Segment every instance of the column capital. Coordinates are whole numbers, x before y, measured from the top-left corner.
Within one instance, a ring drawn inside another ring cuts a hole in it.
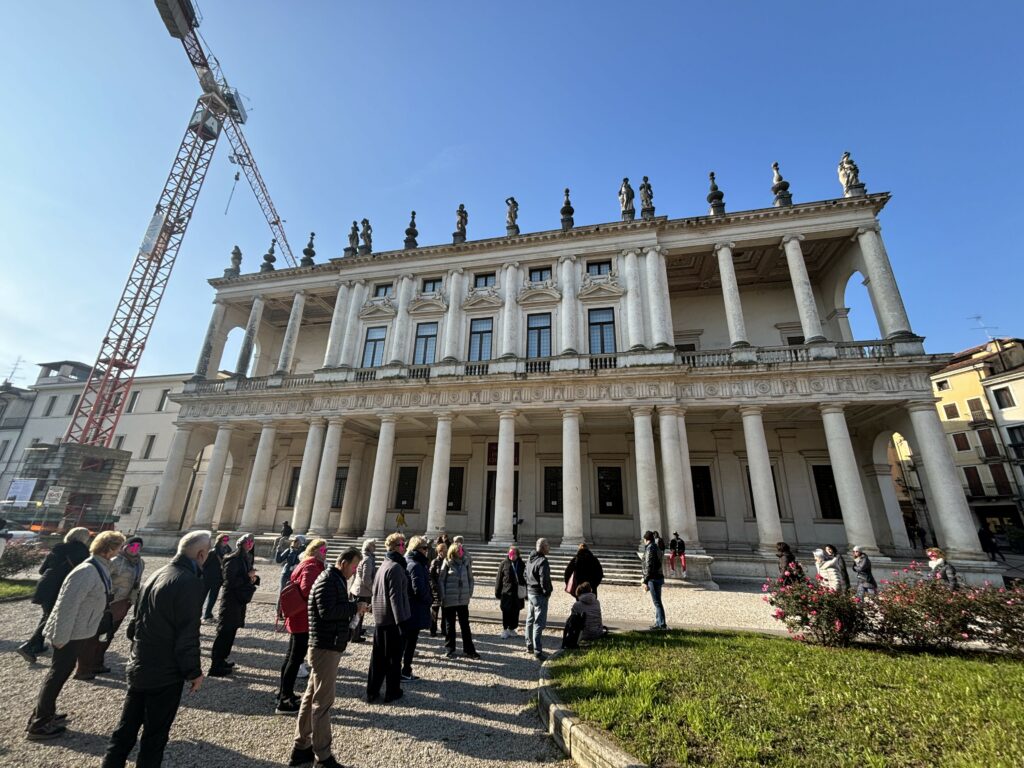
[[[367,284],[367,280],[364,278],[358,278],[351,281],[352,287],[363,287]]]
[[[251,298],[254,303],[258,301],[263,302],[265,297],[262,293],[257,293],[253,295],[252,294]]]
[[[383,412],[376,414],[382,423],[393,423],[398,421],[398,415],[390,412]]]
[[[343,287],[351,287],[353,280],[346,278],[341,278],[336,281],[335,285],[339,288],[339,289]]]
[[[514,419],[520,412],[516,409],[507,409],[499,411],[499,418],[503,420],[508,419]]]
[[[850,403],[843,401],[838,402],[819,403],[818,408],[822,414],[836,413],[843,414],[845,407]]]
[[[447,270],[447,275],[450,277],[463,274],[465,270],[463,267],[458,267]]]
[[[625,257],[630,255],[637,256],[640,254],[640,248],[636,247],[631,248],[627,248],[622,250],[620,254],[621,256]]]
[[[560,408],[563,417],[563,421],[566,417],[573,418],[580,418],[582,415],[582,409],[578,407],[568,407],[566,408]]]
[[[186,422],[179,422],[175,421],[174,425],[178,431],[191,432],[196,425]]]
[[[853,237],[851,237],[851,241],[857,240],[860,236],[868,233],[869,232],[880,233],[881,227],[879,223],[877,221],[857,228]]]
[[[654,410],[653,406],[633,406],[629,408],[634,418],[639,417],[650,417]]]
[[[642,249],[645,254],[652,254],[660,255],[664,247],[660,245],[654,245],[652,246],[644,246]]]
[[[731,252],[735,247],[735,243],[731,241],[724,241],[715,243],[713,249],[716,255],[720,251],[718,250],[727,249]]]
[[[665,404],[663,405],[658,405],[657,409],[660,414],[664,414],[668,416],[676,416],[680,415],[680,411],[686,411],[679,406],[674,404]]]
[[[322,426],[326,423],[326,419],[323,417],[312,417],[308,419],[308,421],[310,426]]]
[[[502,269],[506,271],[513,269],[518,269],[520,265],[518,261],[509,261],[511,262],[506,262],[502,264]]]
[[[217,425],[218,430],[231,431],[235,430],[235,424],[231,422],[218,422]]]
[[[303,288],[295,291],[292,298],[304,297],[308,294],[308,290]]]
[[[434,411],[433,414],[439,422],[444,421],[451,422],[454,418],[454,414],[450,411]]]
[[[262,430],[271,429],[276,428],[276,422],[273,418],[267,417],[256,418],[256,420]]]
[[[742,417],[753,415],[761,416],[764,410],[763,406],[754,406],[748,405],[739,407],[739,412]]]
[[[906,410],[911,413],[915,412],[928,411],[935,412],[936,400],[932,399],[933,400],[919,401],[908,401],[905,406]]]
[[[788,243],[794,241],[798,243],[806,239],[803,234],[795,233],[789,233],[781,237],[780,248],[784,248]]]
[[[343,426],[346,421],[345,417],[332,416],[334,417],[327,417],[326,422],[328,426]]]
[[[577,254],[564,254],[558,257],[558,263],[568,262],[575,263],[577,259]]]
[[[411,281],[415,279],[415,275],[411,272],[404,272],[399,275],[399,280],[404,280]]]

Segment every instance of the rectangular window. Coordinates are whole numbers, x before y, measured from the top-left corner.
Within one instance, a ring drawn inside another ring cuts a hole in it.
[[[745,467],[748,486],[748,490],[750,501],[751,517],[756,518],[756,506],[752,487],[752,483],[749,466]],[[776,502],[780,513],[780,517],[784,517],[781,501],[778,491],[778,484],[776,476],[776,470],[774,464],[771,467],[773,486],[775,492]]]
[[[443,282],[441,278],[425,278],[422,283],[422,292],[426,294],[433,293],[441,292]]]
[[[550,266],[540,267],[530,268],[529,273],[529,282],[543,282],[551,279],[552,270]]]
[[[983,486],[978,468],[973,466],[963,467],[963,471],[968,484],[968,493],[972,496],[981,497],[985,495]]]
[[[786,344],[790,346],[799,346],[804,345],[805,341],[805,337],[802,335],[797,335],[793,336],[786,336]]]
[[[597,467],[599,514],[616,515],[624,514],[622,486],[622,467]]]
[[[383,363],[386,334],[386,327],[373,327],[367,329],[362,366],[364,368],[380,367]]]
[[[957,419],[959,416],[959,412],[956,403],[950,403],[943,406],[943,409],[946,419],[949,420]]]
[[[374,298],[381,298],[393,296],[393,283],[383,283],[374,285]]]
[[[398,475],[394,507],[398,509],[410,509],[414,507],[418,472],[418,467],[414,466],[404,466],[398,468]]]
[[[167,406],[170,392],[170,389],[165,389],[161,391],[161,392],[157,408],[157,412],[161,412],[165,411]]]
[[[813,465],[812,468],[822,519],[842,520],[842,514],[832,468],[830,465]]]
[[[587,274],[591,276],[597,276],[606,275],[611,272],[611,261],[596,261],[587,263]]]
[[[610,308],[589,310],[589,328],[590,354],[612,354],[616,352],[615,337],[614,310]]]
[[[337,467],[332,495],[331,509],[340,509],[343,504],[345,490],[347,483],[348,467]]]
[[[527,322],[528,337],[527,342],[527,358],[549,357],[551,353],[551,313],[528,315]]]
[[[984,406],[980,398],[969,398],[966,403],[971,415],[972,420],[978,421],[987,419],[987,417]]]
[[[460,466],[453,466],[449,468],[449,474],[447,504],[447,511],[461,511],[463,508],[463,488],[464,484],[465,468]]]
[[[286,499],[284,506],[287,507],[294,507],[297,496],[301,466],[296,466],[292,468]]]
[[[139,488],[135,486],[130,486],[125,489],[124,501],[123,499],[122,508],[129,514],[133,506],[134,508]]]
[[[966,433],[956,433],[952,435],[954,444],[958,452],[970,451],[970,442]]]
[[[480,288],[493,287],[496,283],[496,274],[492,272],[493,273],[482,273],[474,275],[474,288]]]
[[[43,417],[49,417],[54,409],[56,403],[58,398],[56,395],[51,395],[48,400],[44,410]]]
[[[686,353],[687,352],[693,352],[697,351],[696,343],[684,343],[682,344],[676,344],[675,347],[677,351]]]
[[[563,494],[562,481],[563,471],[561,466],[548,466],[544,468],[544,504],[543,511],[547,514],[562,514],[562,492]]]
[[[488,452],[487,455],[487,462],[488,466],[497,466],[498,447],[498,443],[494,442],[490,442],[487,447]],[[520,457],[519,442],[514,442],[514,465],[518,466]]]
[[[5,440],[0,443],[0,460],[3,460],[7,452],[7,450],[10,444],[10,440]]]
[[[66,413],[69,416],[73,415],[77,407],[80,397],[81,396],[77,394],[73,395]]]
[[[983,453],[986,458],[994,458],[999,457],[999,452],[992,429],[979,429],[977,433],[979,438]]]
[[[696,465],[691,467],[696,516],[701,517],[714,517],[716,513],[713,492],[711,472],[711,466]]]
[[[993,389],[993,394],[998,408],[1001,409],[1011,408],[1015,406],[1015,402],[1012,393],[1008,387],[1002,387],[1004,388]]]
[[[996,489],[997,494],[1001,496],[1012,496],[1012,488],[1008,476],[1002,463],[990,465],[990,470]]]
[[[141,458],[144,459],[150,459],[155,445],[156,435],[146,435]]]
[[[1009,442],[1009,446],[1012,452],[1012,457],[1020,460],[1024,460],[1024,426],[1007,427]]]
[[[140,391],[134,391],[130,393],[128,404],[126,408],[126,413],[132,413],[135,411],[140,394]]]
[[[936,389],[939,391],[947,391],[951,388],[948,380],[940,380],[936,382]]]
[[[113,442],[113,448],[117,450],[122,450],[125,439],[125,435],[116,435]]]
[[[493,322],[492,318],[480,318],[471,320],[470,331],[469,361],[474,362],[479,361],[490,360],[492,352],[492,338]]]
[[[438,327],[438,322],[431,322],[417,324],[415,343],[414,356],[413,365],[427,365],[435,362],[436,346]]]

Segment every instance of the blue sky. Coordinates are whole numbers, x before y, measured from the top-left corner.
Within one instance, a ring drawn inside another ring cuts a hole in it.
[[[251,100],[247,136],[297,253],[315,229],[319,260],[340,254],[351,219],[371,218],[377,250],[400,247],[410,208],[417,210],[421,244],[449,241],[458,203],[468,205],[470,238],[503,234],[505,196],[517,196],[523,231],[556,228],[562,187],[572,187],[577,224],[615,220],[618,180],[650,175],[659,213],[675,217],[704,214],[707,170],[715,169],[730,211],[770,205],[771,162],[778,159],[797,202],[838,196],[835,166],[842,150],[851,150],[869,190],[894,193],[882,217],[885,238],[913,323],[931,352],[956,350],[984,340],[969,316],[979,314],[1002,335],[1024,335],[1020,311],[1024,197],[1019,164],[1022,123],[1024,3],[708,3],[272,2],[268,0],[205,0],[202,31],[232,83]],[[199,90],[181,45],[169,36],[151,2],[7,3],[0,69],[6,101],[0,120],[0,378],[23,356],[21,384],[35,379],[31,364],[51,359],[93,360]],[[142,374],[191,370],[207,323],[213,293],[204,280],[221,273],[234,243],[243,248],[245,271],[255,270],[271,236],[243,179],[225,216],[234,170],[225,141],[210,171],[142,364]],[[861,339],[875,334],[861,288],[851,318]]]

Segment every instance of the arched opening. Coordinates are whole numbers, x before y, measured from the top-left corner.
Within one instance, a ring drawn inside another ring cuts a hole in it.
[[[234,367],[238,358],[244,336],[244,328],[237,326],[229,330],[219,358],[215,361],[211,358],[210,365],[210,371],[212,376],[215,372],[227,371],[225,372],[234,372]]]
[[[875,311],[864,277],[859,271],[853,271],[844,283],[839,283],[840,295],[836,297],[836,307],[845,308],[845,314],[838,310],[840,329],[845,340],[873,340],[882,338]]]
[[[885,429],[876,436],[873,446],[873,463],[877,466],[889,466],[888,477],[878,476],[879,489],[893,532],[894,543],[898,546],[908,546],[912,549],[926,546],[925,539],[930,544],[935,542],[934,531],[925,500],[923,484],[914,451],[909,441],[899,432]]]

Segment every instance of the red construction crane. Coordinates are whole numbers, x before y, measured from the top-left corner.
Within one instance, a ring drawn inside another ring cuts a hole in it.
[[[281,222],[241,130],[247,116],[237,90],[229,86],[214,56],[207,50],[197,32],[200,20],[191,0],[155,0],[155,4],[171,36],[181,41],[204,92],[198,99],[128,279],[90,375],[86,383],[65,436],[65,442],[108,447],[122,413],[161,300],[220,135],[225,132],[233,151],[232,160],[240,165],[264,213],[277,244],[288,265],[296,265]]]

